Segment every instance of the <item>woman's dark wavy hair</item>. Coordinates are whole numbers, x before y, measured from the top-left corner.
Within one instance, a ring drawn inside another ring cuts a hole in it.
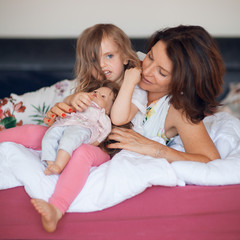
[[[222,91],[223,80],[223,76],[225,72],[225,66],[215,41],[205,29],[199,26],[185,26],[181,25],[173,28],[167,28],[161,31],[156,32],[150,39],[149,50],[159,41],[163,41],[166,45],[166,52],[171,61],[173,66],[172,71],[172,78],[169,95],[171,104],[177,109],[182,110],[191,122],[196,123],[202,120],[206,115],[213,114],[219,105],[217,98]]]

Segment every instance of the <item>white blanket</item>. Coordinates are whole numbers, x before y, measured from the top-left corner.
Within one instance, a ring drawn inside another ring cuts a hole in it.
[[[169,164],[166,159],[157,159],[141,155],[127,151],[122,151],[120,155],[112,160],[103,164],[97,168],[92,168],[90,175],[83,189],[69,208],[68,212],[87,212],[101,210],[119,203],[142,192],[148,187],[153,185],[172,186],[184,186],[185,184],[208,185],[217,185],[240,184],[240,121],[227,113],[219,113],[214,116],[208,117],[204,121],[210,135],[215,143],[220,153],[222,159],[215,160],[206,164],[197,162],[176,162]],[[44,168],[39,157],[40,153],[26,148],[14,143],[6,142],[0,144],[0,189],[5,189],[23,185],[30,197],[43,199],[47,201],[53,192],[58,178],[58,176],[45,176],[43,172]],[[173,148],[184,151],[180,138],[176,137],[172,145]]]

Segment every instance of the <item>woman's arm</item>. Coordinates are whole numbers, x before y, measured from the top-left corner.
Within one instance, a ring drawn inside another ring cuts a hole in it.
[[[46,116],[44,119],[44,123],[50,126],[54,123],[57,116],[62,117],[64,118],[66,115],[66,113],[70,113],[75,110],[79,111],[83,111],[87,109],[91,102],[92,98],[93,97],[89,94],[85,92],[79,92],[71,95],[70,95],[64,99],[64,102],[60,102],[55,104],[46,114]]]
[[[134,69],[129,69],[125,71],[124,79],[121,87],[117,97],[115,100],[111,110],[111,120],[113,124],[118,125],[123,125],[131,121],[138,111],[138,108],[131,102],[134,90],[135,87],[140,80],[141,76],[141,70],[136,68],[132,68]]]
[[[185,152],[181,152],[149,139],[129,129],[114,128],[109,136],[109,139],[117,141],[117,143],[109,144],[108,148],[119,148],[158,158],[166,158],[169,162],[178,161],[189,161],[208,162],[215,159],[219,159],[220,156],[213,142],[208,134],[206,129],[202,121],[197,124],[190,123],[179,111],[174,111],[173,112],[172,118],[167,118],[171,123],[171,121],[176,125],[169,125],[176,128],[185,148]]]
[[[54,123],[57,116],[62,117],[64,118],[66,115],[66,113],[71,113],[73,110],[71,106],[63,102],[58,102],[60,103],[57,103],[47,112],[43,122],[49,126],[50,126]]]

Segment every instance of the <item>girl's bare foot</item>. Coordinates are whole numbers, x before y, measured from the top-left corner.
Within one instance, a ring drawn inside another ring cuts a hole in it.
[[[39,199],[31,199],[31,202],[32,204],[39,214],[41,214],[42,218],[42,224],[44,229],[48,232],[53,232],[56,230],[58,222],[62,217],[62,215],[63,215],[61,211],[53,205],[43,200]]]
[[[59,166],[57,164],[53,163],[54,164],[47,165],[49,166],[45,169],[44,174],[47,175],[59,174],[61,173],[63,169]]]

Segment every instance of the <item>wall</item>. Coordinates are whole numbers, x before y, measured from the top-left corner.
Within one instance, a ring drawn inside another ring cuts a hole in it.
[[[119,1],[111,0],[34,0],[0,0],[0,38],[10,37],[29,38],[42,38],[46,37],[51,38],[68,38],[77,37],[85,28],[101,22],[110,22],[116,24],[121,28],[131,37],[145,37],[150,35],[155,31],[163,27],[170,26],[175,26],[181,24],[194,24],[201,25],[207,29],[212,35],[220,37],[240,37],[240,0],[203,0],[199,1],[193,0],[134,0],[123,0]]]

